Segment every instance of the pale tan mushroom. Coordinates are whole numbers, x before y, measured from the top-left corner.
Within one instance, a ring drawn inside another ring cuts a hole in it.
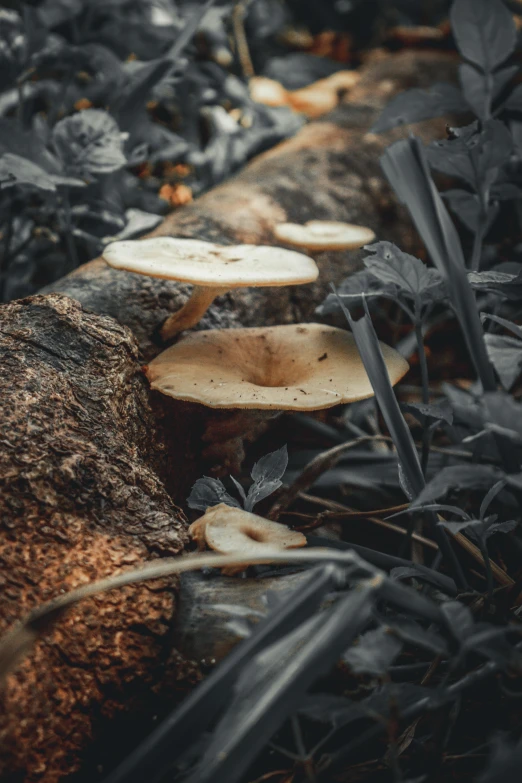
[[[175,344],[156,357],[144,370],[153,389],[176,400],[201,404],[213,409],[226,409],[206,417],[205,430],[202,439],[206,445],[201,455],[212,464],[211,473],[217,476],[240,470],[244,454],[243,442],[257,437],[266,428],[269,420],[285,411],[313,411],[374,396],[373,391],[351,332],[320,324],[304,324],[267,327],[200,331],[185,335]],[[408,364],[397,351],[380,344],[391,381],[395,385],[408,370]]]
[[[191,297],[184,306],[165,321],[160,333],[164,340],[170,339],[180,332],[193,326],[199,321],[214,299],[234,288],[247,287],[276,287],[309,283],[317,279],[319,271],[314,261],[303,254],[277,247],[249,245],[225,246],[198,240],[167,237],[159,237],[142,240],[114,242],[103,250],[103,257],[112,267],[149,276],[192,283],[194,287]]]
[[[189,534],[197,542],[199,550],[207,546],[216,551],[225,554],[241,553],[246,556],[263,554],[268,551],[278,551],[305,546],[308,540],[302,533],[292,530],[284,525],[264,518],[252,513],[222,503],[208,509],[204,515],[189,527]],[[230,574],[244,570],[248,563],[225,569]]]
[[[153,389],[176,399],[200,403],[213,408],[301,411],[319,410],[373,396],[373,390],[351,333],[334,327],[313,323],[296,325],[199,331],[186,335],[154,359],[146,368],[146,373]],[[396,384],[407,371],[409,365],[398,352],[386,345],[380,344],[392,384]]]
[[[356,225],[342,222],[313,220],[304,224],[284,223],[275,226],[274,231],[276,238],[294,247],[311,252],[354,250],[362,247],[374,241],[375,235],[371,229]]]

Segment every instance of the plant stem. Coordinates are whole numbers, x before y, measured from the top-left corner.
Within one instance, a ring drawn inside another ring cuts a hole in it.
[[[64,235],[68,257],[74,269],[79,266],[79,261],[74,236],[72,232],[73,229],[71,213],[71,208],[68,188],[64,186],[62,197],[64,224]]]
[[[475,233],[472,252],[470,267],[472,271],[476,272],[480,271],[480,266],[485,225],[483,220],[484,216],[481,210],[480,216],[479,227]]]
[[[490,559],[486,544],[483,538],[479,538],[479,546],[484,562],[487,584],[487,600],[485,604],[486,610],[489,606],[493,597],[494,583]]]
[[[421,375],[422,387],[422,400],[424,404],[428,405],[430,401],[428,368],[424,344],[422,322],[418,317],[414,324]],[[422,445],[421,466],[424,476],[426,475],[430,448],[430,431],[427,423],[427,419],[425,419],[422,430]]]

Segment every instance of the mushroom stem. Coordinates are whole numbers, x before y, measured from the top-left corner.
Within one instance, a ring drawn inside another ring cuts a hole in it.
[[[178,333],[196,325],[217,296],[227,293],[228,288],[201,286],[195,285],[190,297],[183,307],[168,318],[164,323],[160,331],[161,338],[166,341],[177,335]]]

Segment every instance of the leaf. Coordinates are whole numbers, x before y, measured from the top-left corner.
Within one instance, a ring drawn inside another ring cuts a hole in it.
[[[364,263],[367,269],[384,284],[393,284],[402,292],[413,298],[419,298],[428,290],[440,285],[442,281],[440,274],[435,269],[430,269],[416,257],[402,251],[391,242],[382,241],[366,247],[373,255],[365,258]]]
[[[495,98],[499,97],[502,92],[507,85],[519,72],[519,65],[513,65],[495,71],[493,75],[493,94]]]
[[[52,137],[52,143],[57,154],[63,163],[65,171],[73,176],[89,178],[97,174],[107,174],[118,170],[126,164],[126,160],[123,150],[123,139],[116,121],[105,111],[94,109],[87,109],[64,119],[57,123],[53,130]]]
[[[247,501],[247,497],[243,487],[233,476],[230,476],[230,478],[234,484],[243,502],[245,505]]]
[[[318,694],[308,695],[300,706],[298,712],[311,720],[332,724],[334,728],[339,728],[362,718],[371,718],[382,723],[388,722],[392,715],[402,714],[406,709],[417,702],[430,696],[431,691],[427,688],[407,683],[388,683],[376,689],[366,698],[357,702],[352,701],[346,698],[327,694]]]
[[[484,533],[486,539],[495,534],[500,533],[507,533],[511,532],[516,529],[519,523],[519,520],[509,520],[501,522],[496,522],[487,527]]]
[[[474,620],[471,611],[463,604],[458,601],[449,601],[443,603],[440,607],[440,611],[446,622],[447,627],[458,641],[463,642],[470,634],[474,626]]]
[[[479,222],[481,213],[481,208],[478,196],[462,189],[451,189],[441,193],[442,197],[448,202],[451,209],[471,232],[476,232],[479,226]]]
[[[442,468],[438,474],[426,484],[425,488],[418,496],[410,508],[416,509],[431,501],[445,497],[451,490],[483,490],[502,478],[503,474],[501,470],[491,465],[472,464],[474,465],[456,465]]]
[[[494,749],[487,768],[477,779],[477,783],[515,783],[519,783],[520,779],[520,771],[522,767],[522,741],[515,745],[500,738],[496,738],[494,745]]]
[[[482,524],[481,520],[472,519],[459,522],[443,520],[439,520],[439,525],[449,530],[452,534],[456,534],[470,528],[480,537],[482,530]]]
[[[482,290],[500,295],[507,299],[515,301],[522,300],[522,273],[516,275],[504,272],[492,270],[481,272],[468,272],[468,279],[474,290]],[[488,318],[495,321],[498,317],[483,313],[480,318],[483,322]],[[512,323],[502,318],[499,322],[506,321],[502,324],[508,328],[511,327],[506,325]],[[519,333],[513,329],[522,339],[522,328]]]
[[[482,501],[480,506],[479,515],[479,519],[484,519],[487,513],[488,508],[501,491],[505,488],[506,482],[505,480],[500,480],[487,492]]]
[[[447,400],[443,400],[438,404],[410,403],[402,403],[401,409],[411,414],[423,425],[427,421],[434,423],[444,422],[451,425],[453,421],[453,413],[450,405]]]
[[[400,619],[389,624],[394,633],[405,642],[421,649],[425,649],[437,655],[448,655],[448,647],[446,641],[437,633],[432,630],[428,630],[413,621]]]
[[[522,341],[508,336],[487,333],[485,337],[488,354],[495,369],[504,388],[509,391],[512,387],[520,374],[522,367]]]
[[[467,112],[468,108],[460,90],[453,85],[442,83],[437,83],[430,90],[412,89],[400,94],[390,101],[381,114],[378,120],[371,129],[371,133],[380,133],[400,125],[414,123],[442,115]]]
[[[461,55],[466,59],[478,66],[485,72],[490,72],[503,63],[511,54],[516,46],[517,36],[516,28],[512,15],[501,0],[455,0],[450,13],[451,28]]]
[[[127,83],[116,100],[111,107],[111,111],[116,118],[119,126],[132,134],[137,123],[141,121],[145,112],[145,104],[153,87],[173,69],[174,63],[170,58],[161,58],[142,64],[128,79]]]
[[[187,503],[190,508],[206,511],[209,507],[223,503],[236,508],[241,508],[241,504],[227,492],[222,482],[218,479],[206,477],[197,480],[193,486],[190,494]]]
[[[253,467],[251,473],[251,477],[255,482],[268,481],[273,481],[282,479],[288,464],[288,453],[286,443],[283,447],[262,457]]]
[[[518,84],[513,89],[504,106],[508,111],[517,112],[522,112],[522,84]]]
[[[410,432],[403,417],[391,385],[379,342],[370,318],[367,312],[358,322],[353,320],[349,312],[341,302],[341,306],[350,326],[365,369],[369,378],[382,414],[397,450],[398,458],[414,496],[417,496],[424,486],[424,479],[417,451]]]
[[[340,283],[337,290],[337,294],[330,293],[321,305],[316,309],[316,313],[322,316],[337,312],[341,310],[337,296],[344,302],[346,306],[355,305],[361,305],[363,297],[367,299],[382,297],[396,299],[397,293],[397,289],[395,285],[391,284],[384,284],[368,270],[364,269],[354,273]]]
[[[56,184],[51,176],[38,165],[18,155],[9,153],[6,153],[0,157],[0,189],[5,189],[17,185],[28,185],[42,190],[51,191],[56,191]]]
[[[489,115],[491,97],[487,89],[487,85],[484,73],[478,70],[472,65],[465,63],[459,66],[459,77],[461,86],[465,99],[479,118],[486,119]]]
[[[468,635],[463,646],[463,651],[470,651],[474,656],[477,652],[492,661],[500,668],[504,670],[511,667],[520,669],[521,661],[521,653],[508,640],[506,636],[509,631],[507,627],[496,627],[487,623],[477,623],[474,628],[472,633]]]
[[[522,437],[522,405],[514,400],[512,396],[502,391],[498,391],[491,393],[485,393],[484,400],[486,411],[485,416],[486,424],[492,424],[497,425],[507,431],[511,431],[516,434],[518,438]]]
[[[391,633],[389,628],[382,626],[375,630],[369,631],[361,636],[356,644],[343,655],[344,662],[348,664],[354,674],[368,674],[378,676],[382,676],[386,674],[390,666],[401,651],[403,645],[400,639]]]
[[[245,503],[245,510],[250,512],[256,504],[271,494],[282,485],[281,479],[286,470],[288,462],[288,456],[286,444],[282,448],[267,455],[260,459],[253,467],[251,472],[251,476],[254,482],[249,489]]]
[[[463,332],[469,353],[483,386],[490,389],[495,387],[496,383],[486,350],[483,332],[473,292],[468,282],[464,257],[459,237],[432,179],[428,168],[423,146],[416,137],[397,142],[387,149],[380,162],[386,175],[401,201],[406,205],[435,265],[447,283],[449,296]]]
[[[210,783],[217,780],[235,783],[242,778],[249,765],[269,739],[289,715],[296,710],[302,701],[304,694],[318,677],[327,672],[346,648],[368,622],[372,612],[375,589],[369,585],[350,592],[329,609],[317,615],[298,629],[301,633],[290,635],[252,659],[250,665],[244,669],[235,687],[235,698],[214,730],[209,744],[198,764],[191,772],[185,783]]]
[[[487,318],[488,319],[503,326],[519,337],[522,340],[522,327],[508,320],[498,316],[491,314],[484,313],[481,317],[484,322]],[[516,278],[520,277],[520,275]]]

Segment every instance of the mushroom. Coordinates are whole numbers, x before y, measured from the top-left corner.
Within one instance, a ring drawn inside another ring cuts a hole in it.
[[[183,336],[177,343],[161,353],[144,369],[153,389],[175,399],[201,404],[213,409],[231,409],[229,418],[210,419],[203,440],[211,445],[207,454],[219,459],[225,455],[232,470],[239,469],[243,455],[238,449],[253,427],[258,429],[262,418],[268,419],[284,411],[314,411],[371,397],[373,390],[351,333],[334,327],[313,323],[309,324],[199,331]],[[398,352],[386,345],[381,346],[390,379],[394,385],[408,371],[408,364]]]
[[[355,250],[374,241],[375,235],[371,229],[356,225],[342,222],[313,220],[304,224],[283,223],[275,226],[274,233],[278,239],[294,247],[313,252],[344,250]]]
[[[194,287],[191,296],[184,306],[165,321],[160,333],[164,340],[170,339],[180,332],[195,325],[201,318],[215,298],[234,288],[245,287],[276,287],[308,283],[317,280],[319,271],[314,261],[301,253],[276,247],[251,245],[223,246],[201,240],[166,237],[159,237],[141,240],[116,242],[109,245],[103,250],[103,257],[112,267],[149,276],[192,283]]]
[[[204,549],[205,545],[218,552],[225,554],[239,553],[247,555],[258,555],[270,550],[278,551],[305,546],[308,540],[302,533],[292,530],[283,524],[271,521],[252,513],[221,503],[208,509],[205,514],[189,527],[189,534],[197,543],[199,549]],[[247,564],[244,564],[225,569],[229,574],[243,571]]]

